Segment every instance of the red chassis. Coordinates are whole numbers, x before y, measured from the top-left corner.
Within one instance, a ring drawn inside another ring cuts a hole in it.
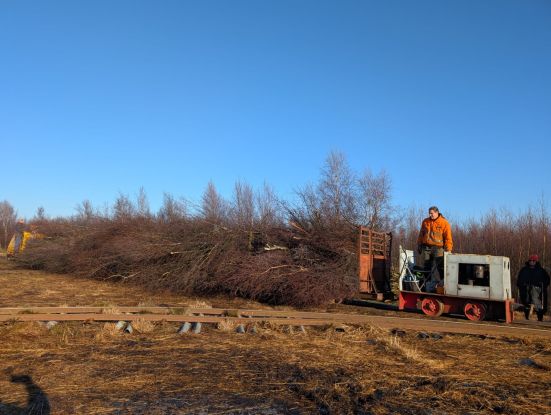
[[[437,317],[443,314],[464,314],[469,320],[476,321],[480,321],[488,319],[493,320],[504,320],[508,323],[513,322],[513,309],[514,299],[502,301],[496,301],[473,298],[468,298],[432,293],[420,292],[400,291],[399,298],[399,310],[412,309],[421,310],[425,314],[433,317]]]

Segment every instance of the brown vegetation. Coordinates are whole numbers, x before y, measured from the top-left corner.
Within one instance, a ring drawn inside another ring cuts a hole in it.
[[[236,182],[232,200],[225,200],[210,181],[198,207],[165,194],[163,205],[157,214],[151,213],[145,192],[141,188],[135,202],[122,193],[115,202],[111,211],[99,212],[87,201],[82,202],[75,217],[47,220],[42,213],[33,220],[48,239],[32,242],[25,253],[16,260],[21,266],[99,279],[136,283],[154,289],[170,289],[174,292],[204,294],[224,293],[263,301],[273,304],[316,305],[355,294],[357,269],[356,247],[357,225],[363,225],[378,230],[393,232],[393,261],[398,259],[398,245],[415,248],[420,221],[426,216],[425,210],[400,211],[391,205],[391,182],[385,171],[377,175],[369,171],[359,175],[351,171],[341,153],[331,153],[325,163],[318,183],[305,186],[297,191],[298,200],[293,204],[281,201],[267,184],[257,193],[245,182]],[[511,260],[513,280],[529,253],[538,253],[544,266],[551,257],[551,228],[549,215],[543,202],[537,211],[531,208],[517,216],[504,210],[490,212],[475,220],[457,224],[451,217],[456,252],[509,256]]]
[[[308,305],[324,303],[336,297],[343,298],[354,292],[355,282],[355,264],[351,250],[346,254],[341,240],[335,247],[317,235],[275,227],[261,231],[216,225],[197,219],[185,219],[169,223],[150,217],[133,217],[126,220],[99,220],[88,223],[79,223],[72,221],[51,221],[41,227],[49,235],[56,235],[44,240],[34,242],[18,259],[18,263],[27,267],[55,272],[62,272],[96,279],[131,282],[155,289],[169,289],[181,293],[227,293],[260,300],[274,304]]]

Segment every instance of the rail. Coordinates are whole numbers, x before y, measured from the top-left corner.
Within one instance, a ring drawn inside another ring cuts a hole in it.
[[[455,321],[439,319],[367,315],[338,313],[268,310],[254,309],[163,307],[122,307],[14,307],[0,308],[0,322],[45,321],[95,321],[99,322],[120,321],[161,321],[185,323],[196,323],[217,324],[223,322],[238,324],[270,323],[277,325],[300,326],[317,326],[368,325],[388,329],[398,329],[463,334],[515,336],[534,336],[551,338],[551,325],[545,322],[537,325],[520,323],[509,325],[480,322]]]

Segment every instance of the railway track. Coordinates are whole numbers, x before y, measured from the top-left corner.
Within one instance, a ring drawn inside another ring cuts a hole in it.
[[[271,322],[271,324],[292,326],[361,325],[369,325],[387,329],[397,329],[449,333],[498,336],[533,337],[541,337],[551,339],[551,324],[519,321],[509,325],[502,323],[470,322],[462,320],[452,320],[355,314],[247,309],[164,307],[30,307],[22,308],[14,307],[0,308],[0,321],[55,321],[60,322],[65,321],[108,322],[123,321],[130,322],[140,320],[153,322],[158,321],[215,324],[226,322],[236,324],[246,324]]]

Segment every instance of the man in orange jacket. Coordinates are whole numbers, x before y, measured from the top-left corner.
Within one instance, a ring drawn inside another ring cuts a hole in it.
[[[429,217],[423,220],[417,241],[418,247],[418,252],[421,256],[426,268],[430,270],[436,265],[438,272],[437,276],[433,271],[433,278],[440,282],[440,276],[443,276],[443,261],[444,251],[451,253],[453,246],[451,227],[449,223],[439,211],[436,206],[429,207]]]

